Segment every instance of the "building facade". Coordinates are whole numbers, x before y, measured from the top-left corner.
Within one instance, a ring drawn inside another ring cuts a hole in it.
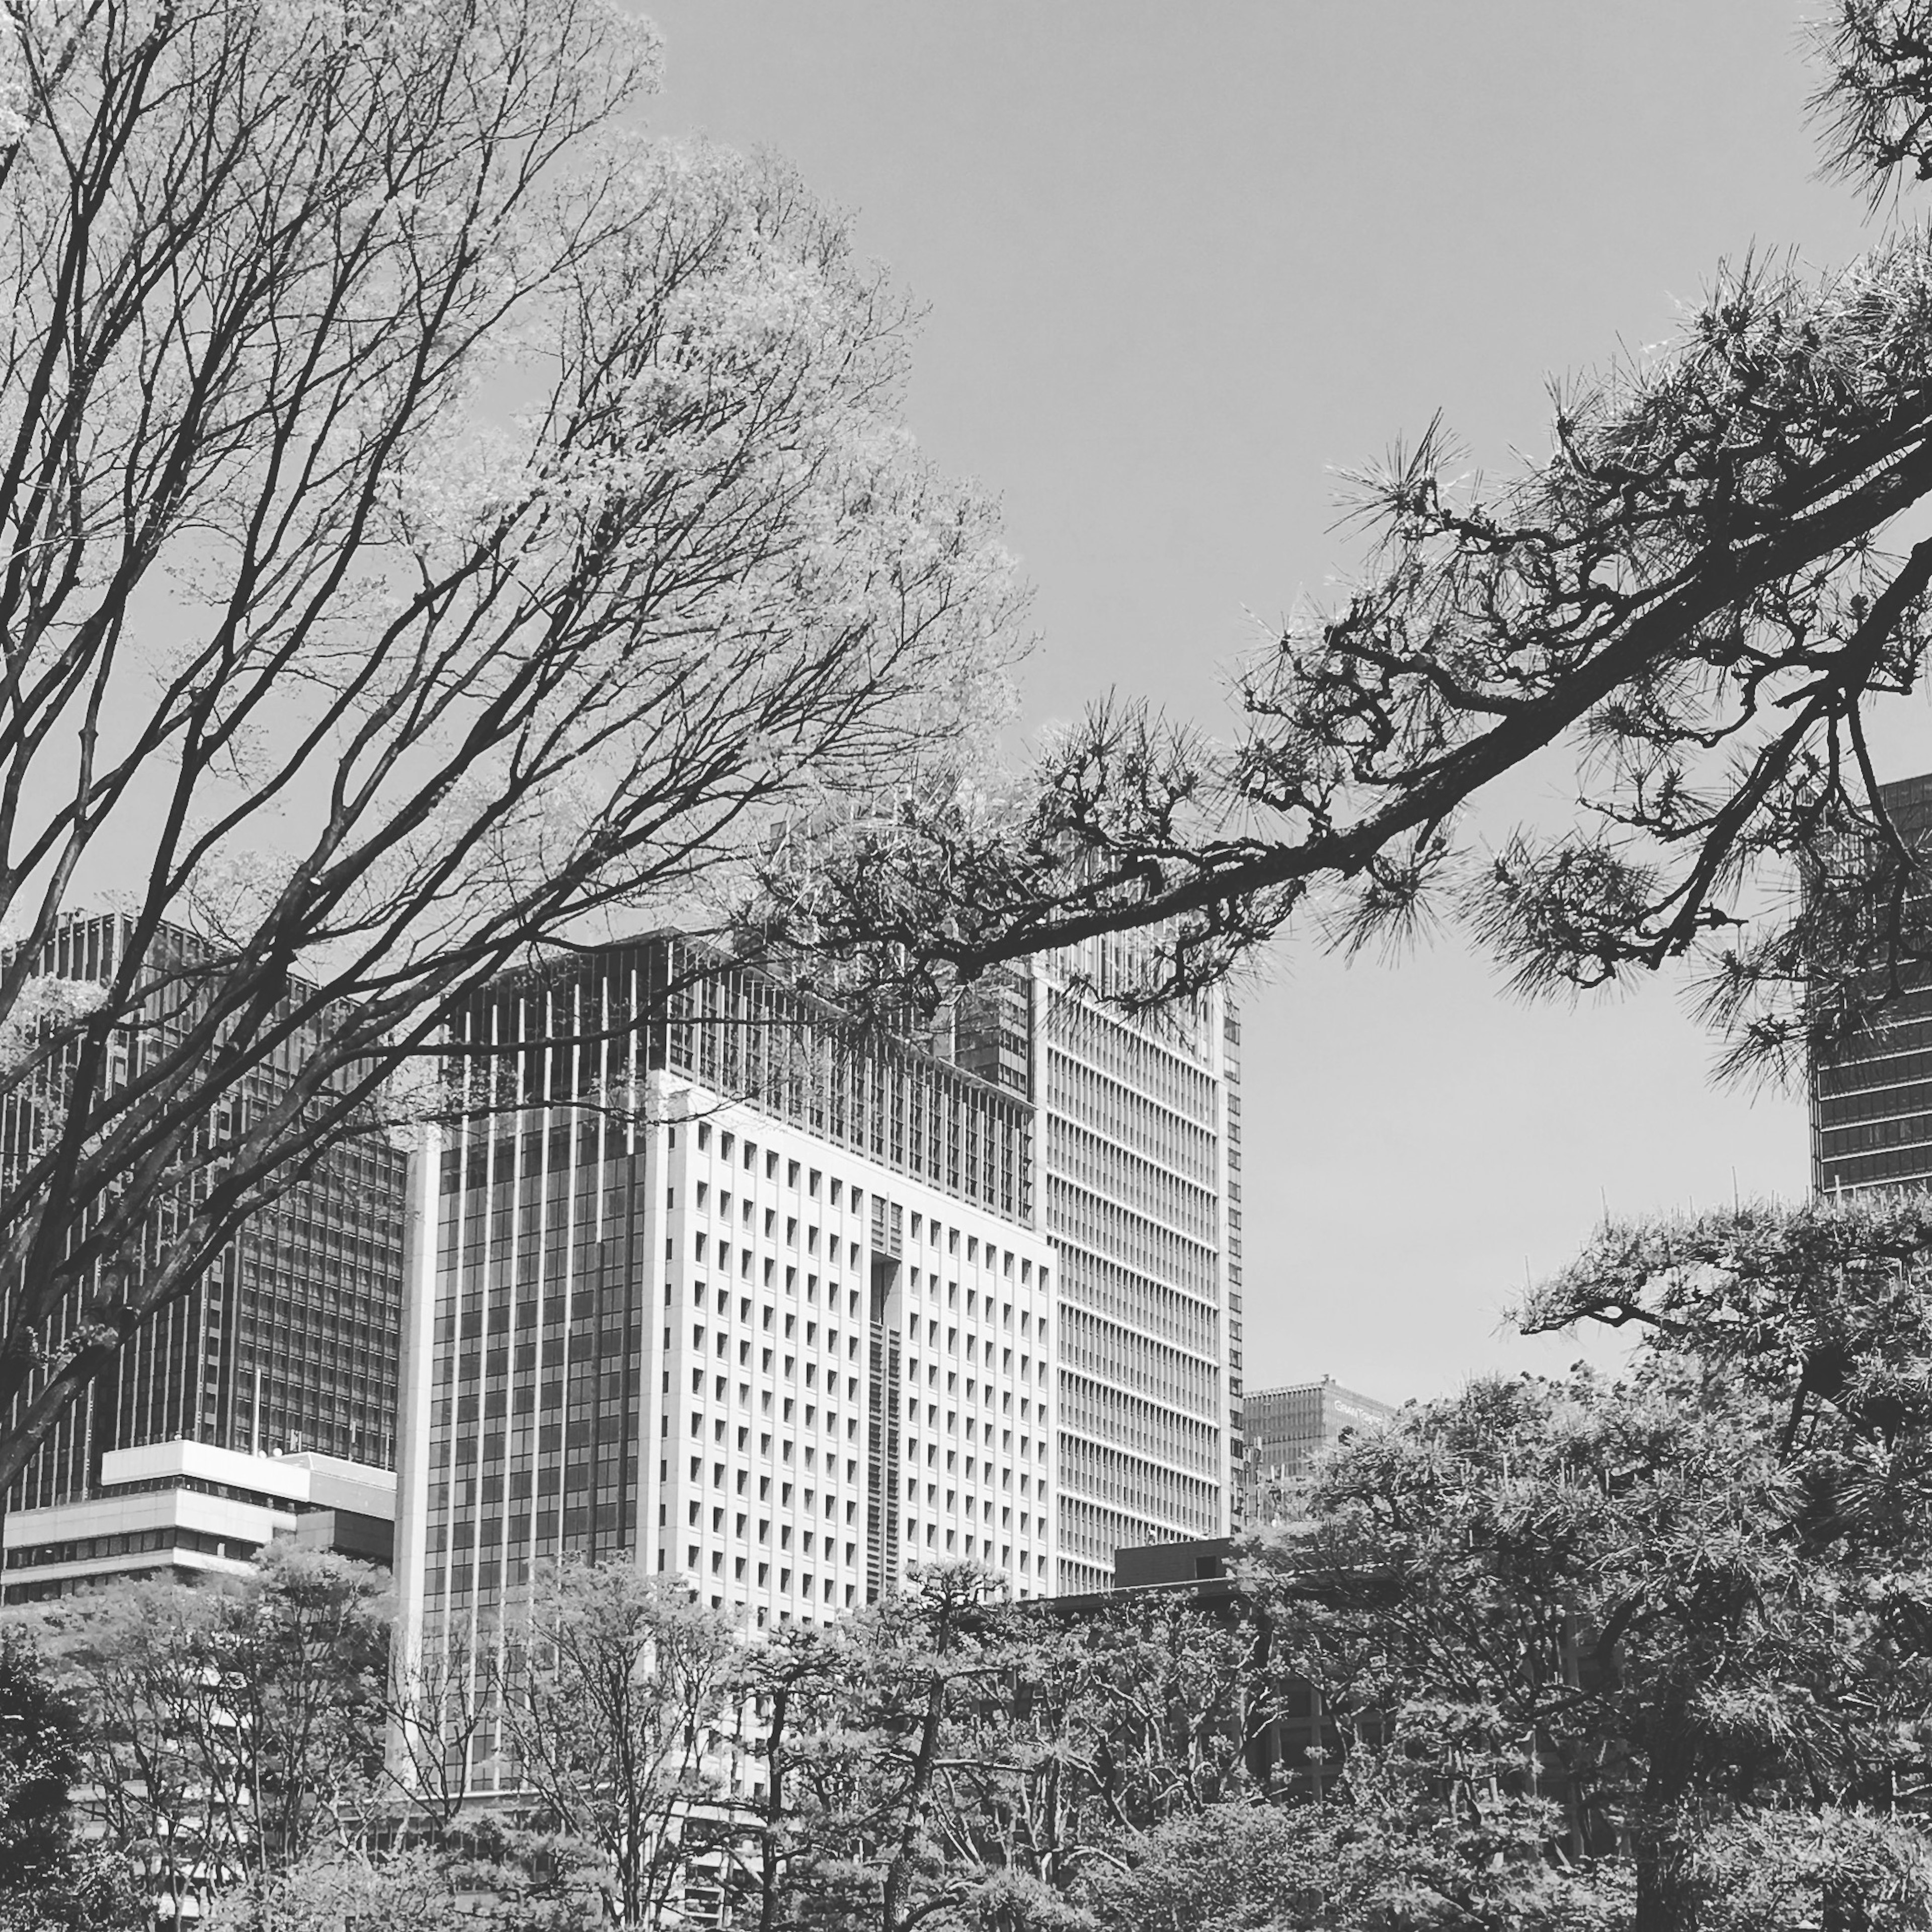
[[[1243,1511],[1249,1523],[1298,1520],[1304,1516],[1321,1460],[1339,1446],[1347,1432],[1377,1427],[1394,1418],[1394,1406],[1347,1389],[1325,1377],[1318,1381],[1252,1391],[1245,1397],[1246,1480]]]
[[[1056,1255],[1061,1303],[1059,1364],[1059,1592],[1075,1594],[1111,1588],[1118,1548],[1225,1535],[1232,1527],[1241,1463],[1241,1096],[1239,1015],[1220,991],[1153,1016],[1130,1017],[1105,999],[1136,967],[1133,934],[1094,941],[1022,970],[991,976],[962,1004],[946,1050],[1032,1102],[1040,1225]]]
[[[141,1325],[107,1370],[66,1412],[4,1500],[8,1514],[62,1508],[102,1493],[110,1456],[150,1445],[184,1442],[251,1456],[307,1451],[381,1469],[394,1467],[407,1156],[383,1138],[370,1136],[327,1150],[312,1173],[242,1228],[200,1282]],[[124,920],[106,916],[71,921],[50,950],[49,971],[78,980],[103,980],[115,972],[127,938]],[[2,1156],[10,1160],[34,1130],[32,1097],[16,1090],[6,1097]],[[158,976],[194,959],[196,943],[184,934],[164,931],[154,947]],[[291,1069],[270,1064],[232,1104],[244,1108],[267,1102]],[[144,1043],[134,1028],[119,1047],[116,1078],[137,1072]],[[78,1294],[54,1317],[46,1340],[54,1347],[80,1313]],[[158,1010],[151,1024],[162,1031],[172,1022]]]
[[[1814,1190],[1821,1193],[1932,1185],[1932,985],[1907,985],[1865,1035],[1842,1050],[1828,1066],[1813,1060],[1809,1080]],[[1880,802],[1901,834],[1916,847],[1932,843],[1932,774],[1899,781],[1881,788]]]
[[[1056,963],[1036,976],[1038,1113],[1042,1217],[1060,1269],[1060,1590],[1071,1593],[1110,1588],[1118,1548],[1227,1534],[1241,1453],[1239,1021],[1219,993],[1153,1018],[1134,1019],[1066,990],[1064,969],[1073,964],[1084,983],[1106,992],[1131,940],[1089,941],[1081,958]]]
[[[87,1496],[8,1515],[0,1534],[4,1551],[4,1597],[9,1604],[51,1598],[118,1579],[166,1579],[185,1583],[242,1576],[271,1542],[284,1538],[383,1565],[389,1563],[396,1497],[394,1472],[308,1452],[279,1456],[246,1454],[199,1441],[177,1439],[106,1452]]]
[[[452,1018],[452,1053],[486,1059],[514,1099],[458,1129],[418,1167],[405,1384],[399,1573],[408,1642],[482,1632],[544,1558],[627,1556],[759,1625],[830,1620],[877,1598],[918,1560],[974,1559],[1004,1574],[1021,1597],[1054,1586],[1057,1288],[1052,1249],[1031,1224],[1028,1108],[1018,1096],[908,1043],[860,1035],[767,980],[663,938],[607,949],[562,974],[506,982]]]

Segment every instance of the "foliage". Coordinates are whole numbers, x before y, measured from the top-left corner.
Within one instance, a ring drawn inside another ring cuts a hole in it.
[[[950,1803],[955,1771],[992,1778],[1005,1766],[985,1723],[1006,1700],[1012,1654],[994,1580],[974,1564],[935,1565],[918,1574],[912,1584],[825,1634],[814,1726],[791,1748],[788,1775],[804,1850],[787,1882],[799,1894],[794,1910],[806,1923],[866,1924],[895,1932],[915,1924],[964,1923],[975,1917],[988,1875],[970,1832]]]
[[[1705,1904],[1702,1922],[1706,1932],[1785,1932],[1787,1928],[1814,1925],[1835,1932],[1919,1932],[1932,1924],[1932,1847],[1916,1820],[1828,1807],[1816,1812],[1761,1814],[1714,1832],[1703,1849],[1700,1876]]]
[[[1248,1706],[1265,1639],[1251,1615],[1237,1604],[1216,1618],[1186,1600],[1160,1597],[1143,1604],[1130,1598],[1107,1616],[1071,1634],[1067,1660],[1076,1675],[1064,1722],[1074,1760],[1093,1804],[1118,1831],[1132,1834],[1156,1828],[1166,1820],[1246,1798],[1256,1724],[1266,1720]]]
[[[658,71],[652,31],[602,0],[491,0],[465,6],[52,3],[19,10],[0,45],[0,548],[5,722],[0,727],[0,1261],[11,1289],[0,1335],[0,1488],[140,1322],[197,1282],[241,1221],[274,1203],[344,1136],[488,1100],[494,1072],[433,1077],[438,1015],[494,974],[602,922],[713,926],[775,827],[846,808],[987,739],[1020,606],[988,499],[934,476],[897,422],[912,312],[781,162],[646,140],[635,117]],[[98,952],[76,916],[107,903],[118,922]]]
[[[0,1869],[14,1884],[34,1882],[57,1868],[65,1850],[68,1791],[78,1774],[80,1722],[74,1708],[46,1682],[36,1646],[25,1629],[10,1624],[0,1629]]]
[[[238,1587],[188,1589],[170,1582],[136,1582],[58,1600],[35,1613],[58,1682],[82,1713],[82,1815],[112,1848],[143,1864],[160,1897],[203,1900],[218,1891],[289,1868],[321,1847],[352,1848],[364,1842],[384,1789],[382,1708],[388,1630],[379,1575],[340,1557],[276,1546]]]
[[[704,1838],[701,1814],[724,1797],[716,1753],[730,1725],[736,1634],[730,1619],[700,1604],[680,1581],[648,1575],[624,1562],[560,1565],[535,1588],[501,1681],[504,1752],[512,1778],[531,1794],[541,1823],[596,1852],[608,1904],[628,1924],[650,1923],[674,1897]]]
[[[69,1790],[81,1774],[83,1724],[76,1705],[53,1688],[29,1630],[16,1622],[0,1625],[0,1932],[52,1932],[52,1928],[131,1926],[139,1915],[131,1873],[112,1853],[76,1840],[69,1805]]]
[[[1928,1932],[1932,1896],[1932,1207],[1900,1198],[1606,1226],[1523,1311],[1532,1325],[1598,1320],[1643,1336],[1624,1372],[1483,1382],[1347,1442],[1320,1474],[1309,1527],[1259,1540],[1227,1592],[1130,1594],[1098,1611],[1010,1600],[977,1565],[943,1565],[838,1624],[749,1636],[676,1584],[619,1562],[557,1568],[475,1641],[495,1660],[453,1659],[474,1695],[420,1704],[424,1744],[441,1708],[498,1796],[485,1808],[458,1781],[392,1812],[404,1849],[385,1856],[352,1802],[380,1774],[380,1754],[352,1748],[399,1707],[378,1665],[345,1670],[332,1636],[382,1623],[351,1572],[284,1575],[281,1556],[244,1593],[132,1592],[44,1612],[57,1664],[89,1678],[81,1749],[111,1844],[148,1858],[166,1890],[213,1876],[232,1922],[292,1931],[351,1912],[432,1928],[488,1899],[497,1923],[573,1928],[588,1910],[651,1924],[700,1876],[760,1932],[847,1927],[908,1932]]]
[[[1498,1879],[1548,1886],[1571,1870],[1584,1898],[1628,1876],[1636,1932],[1800,1923],[1784,1914],[1816,1910],[1826,1924],[1901,1928],[1923,1924],[1932,1741],[1932,1495],[1923,1474],[1932,1426],[1932,1226],[1920,1201],[1741,1208],[1696,1220],[1606,1228],[1526,1310],[1534,1326],[1587,1319],[1642,1324],[1646,1338],[1617,1381],[1579,1368],[1563,1380],[1483,1383],[1344,1448],[1322,1476],[1312,1532],[1264,1550],[1256,1582],[1274,1622],[1271,1667],[1312,1683],[1335,1716],[1345,1746],[1349,1804],[1437,1862],[1430,1890],[1480,1918]]]
[[[1932,1424],[1932,1394],[1925,1380],[1924,1306],[1932,1244],[1932,1201],[1919,1192],[1814,1202],[1795,1209],[1748,1204],[1709,1215],[1604,1225],[1572,1264],[1537,1289],[1519,1313],[1531,1332],[1567,1328],[1579,1322],[1636,1330],[1652,1354],[1696,1359],[1741,1382],[1784,1414],[1781,1446],[1866,1460],[1870,1478],[1896,1457],[1922,1455]],[[1918,1466],[1910,1462],[1895,1473],[1909,1478]]]
[[[1612,1876],[1567,1873],[1541,1861],[1532,1840],[1520,1842],[1496,1871],[1472,1873],[1457,1846],[1411,1834],[1404,1822],[1379,1812],[1358,1791],[1352,1804],[1285,1806],[1227,1804],[1177,1817],[1149,1836],[1132,1868],[1094,1887],[1092,1918],[1108,1932],[1396,1932],[1438,1928],[1468,1932],[1618,1932],[1628,1924],[1628,1892]]]
[[[764,1929],[783,1925],[1030,1928],[1082,1926],[1096,1875],[1120,1870],[1165,1820],[1252,1796],[1245,1766],[1246,1711],[1258,1634],[1247,1618],[1218,1619],[1187,1601],[1128,1602],[1105,1614],[1069,1618],[1043,1604],[1010,1601],[999,1578],[968,1562],[923,1567],[904,1589],[825,1631],[784,1630],[751,1651],[744,1684],[757,1702],[754,1746],[766,1766],[764,1816],[742,1879]]]
[[[215,1901],[206,1922],[223,1932],[338,1932],[344,1925],[381,1927],[390,1932],[452,1932],[477,1924],[476,1917],[454,1896],[445,1874],[433,1858],[406,1852],[375,1863],[332,1852],[261,1878],[248,1888],[227,1893]]]
[[[145,1873],[137,1862],[96,1842],[76,1839],[59,1868],[38,1880],[9,1881],[0,1891],[0,1932],[147,1932],[153,1921]]]
[[[1239,675],[1240,732],[1220,745],[1130,704],[1109,704],[1057,740],[1006,796],[936,782],[887,818],[850,819],[835,864],[818,843],[775,860],[770,892],[817,948],[838,943],[887,980],[901,968],[875,942],[886,931],[916,954],[929,982],[1127,926],[1148,933],[1112,990],[1142,1001],[1200,986],[1292,923],[1352,950],[1460,916],[1529,988],[1593,987],[1676,960],[1692,962],[1736,1066],[1786,1067],[1808,1047],[1832,1050],[1932,961],[1932,903],[1925,868],[1879,800],[1865,719],[1876,702],[1918,688],[1932,638],[1932,547],[1908,526],[1932,489],[1932,241],[1901,219],[1853,264],[1819,275],[1758,253],[1721,267],[1672,343],[1558,391],[1546,456],[1495,482],[1476,477],[1438,423],[1358,482],[1355,512],[1373,541],[1366,572],[1336,608],[1299,616]],[[1818,39],[1827,164],[1863,188],[1926,174],[1932,121],[1932,12],[1919,0],[1835,0]],[[1520,832],[1490,851],[1466,833],[1467,802],[1504,772],[1544,754],[1574,766],[1577,812],[1554,832]]]

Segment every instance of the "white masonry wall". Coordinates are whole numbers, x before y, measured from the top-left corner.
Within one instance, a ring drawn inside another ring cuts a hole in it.
[[[896,1382],[878,1393],[890,1487],[884,1558],[896,1579],[918,1562],[976,1560],[1004,1575],[1016,1597],[1052,1589],[1054,1295],[1052,1253],[1041,1234],[742,1106],[718,1106],[695,1092],[682,1100],[692,1118],[659,1129],[665,1274],[656,1337],[659,1456],[644,1486],[642,1544],[656,1568],[686,1575],[703,1594],[764,1622],[822,1621],[867,1600],[874,1376]],[[881,1273],[884,1358],[875,1364],[872,1323],[875,1268]]]

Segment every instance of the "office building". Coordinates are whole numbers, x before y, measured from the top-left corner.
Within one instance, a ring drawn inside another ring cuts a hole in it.
[[[246,1454],[200,1441],[177,1439],[106,1452],[87,1496],[8,1515],[4,1525],[4,1601],[12,1604],[53,1598],[119,1579],[165,1580],[190,1583],[243,1575],[269,1543],[282,1539],[386,1566],[390,1559],[396,1492],[394,1472],[308,1452],[279,1456]]]
[[[1250,1526],[1304,1518],[1322,1459],[1336,1448],[1348,1431],[1371,1430],[1390,1420],[1396,1412],[1392,1406],[1347,1389],[1325,1376],[1319,1381],[1250,1392],[1245,1398],[1246,1486],[1244,1502],[1245,1518]]]
[[[66,1412],[5,1498],[8,1542],[37,1545],[70,1540],[26,1521],[28,1514],[66,1508],[114,1489],[112,1458],[157,1445],[191,1444],[248,1457],[303,1452],[381,1470],[394,1468],[407,1157],[385,1139],[371,1136],[328,1148],[310,1173],[242,1228],[200,1282],[140,1326],[112,1364]],[[47,970],[81,980],[105,980],[117,969],[128,936],[124,920],[106,916],[70,921],[50,949]],[[34,1132],[32,1096],[15,1092],[6,1099],[4,1158],[14,1161]],[[235,1103],[246,1108],[266,1103],[289,1076],[287,1052],[254,1075]],[[154,947],[158,974],[194,963],[198,944],[186,934],[164,931]],[[52,1351],[78,1317],[82,1298],[76,1293],[52,1318],[44,1340]],[[137,1028],[122,1046],[122,1077],[142,1049]],[[150,1023],[164,1038],[175,1022],[158,1000]]]
[[[1819,1193],[1932,1185],[1932,982],[1919,975],[1876,1017],[1869,1033],[1843,1047],[1828,1065],[1814,1058],[1809,1072],[1814,1186]],[[1932,774],[1897,782],[1881,788],[1880,801],[1900,832],[1916,847],[1932,843]]]
[[[518,1103],[462,1126],[418,1166],[405,1376],[400,1572],[408,1642],[488,1623],[543,1558],[628,1557],[760,1624],[830,1619],[876,1598],[918,1560],[974,1558],[1003,1574],[1020,1597],[1053,1587],[1057,1285],[1050,1247],[1034,1226],[1024,1099],[908,1042],[862,1034],[773,982],[672,938],[609,947],[552,974],[507,980],[452,1016],[452,1053],[481,1046]]]
[[[1061,1306],[1059,1363],[1059,1591],[1074,1594],[1112,1588],[1118,1548],[1224,1535],[1232,1527],[1241,1460],[1241,1106],[1239,1016],[1220,991],[1154,1015],[1132,1018],[1104,1000],[1136,968],[1136,935],[1096,940],[1023,970],[991,975],[962,1002],[949,1049],[956,1058],[1032,1100],[1041,1222],[1058,1260]]]

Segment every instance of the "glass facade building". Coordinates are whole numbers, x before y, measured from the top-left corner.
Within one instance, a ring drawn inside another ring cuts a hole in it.
[[[1828,1065],[1812,1064],[1809,1081],[1814,1189],[1822,1193],[1932,1185],[1932,985],[1907,986],[1866,1036],[1849,1046]],[[1903,836],[1916,847],[1932,842],[1932,774],[1897,782],[1882,788],[1880,796],[1887,812]]]
[[[1034,976],[1042,1216],[1060,1270],[1060,1591],[1071,1594],[1111,1588],[1118,1548],[1227,1534],[1240,1460],[1241,1274],[1239,1018],[1220,992],[1156,1016],[1135,1019],[1066,990],[1068,969],[1102,994],[1130,967],[1131,936],[1088,942],[1076,955],[1048,963]]]
[[[1232,1525],[1241,1462],[1241,1102],[1239,1016],[1220,992],[1157,1015],[1132,1018],[1098,999],[1135,968],[1133,935],[1096,940],[1022,971],[991,974],[962,1001],[946,1050],[1033,1102],[1040,1224],[1054,1251],[1060,1278],[1059,1592],[1075,1594],[1112,1588],[1117,1549],[1226,1535]]]
[[[68,1504],[100,1493],[104,1458],[146,1445],[182,1441],[244,1454],[307,1452],[386,1468],[394,1467],[407,1167],[406,1155],[380,1137],[364,1137],[328,1150],[311,1173],[244,1226],[193,1289],[142,1324],[109,1368],[66,1412],[6,1497],[9,1514]],[[126,923],[115,916],[73,920],[50,949],[48,971],[81,980],[105,978],[115,970],[126,941]],[[5,1100],[0,1157],[17,1161],[37,1130],[33,1096],[16,1090]],[[298,1046],[260,1072],[229,1104],[244,1110],[267,1102],[290,1071]],[[164,931],[155,946],[158,973],[194,958],[197,943],[184,934]],[[138,1027],[128,1028],[117,1046],[115,1078],[138,1072],[146,1042]],[[80,1318],[84,1297],[76,1292],[49,1323],[43,1341],[51,1351]],[[158,1010],[151,1023],[161,1034],[171,1022]],[[158,1245],[166,1233],[159,1216],[150,1239]]]

